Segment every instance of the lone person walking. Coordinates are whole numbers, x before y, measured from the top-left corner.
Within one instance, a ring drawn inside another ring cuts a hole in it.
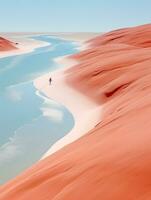
[[[50,86],[51,85],[52,79],[50,77],[49,82]]]

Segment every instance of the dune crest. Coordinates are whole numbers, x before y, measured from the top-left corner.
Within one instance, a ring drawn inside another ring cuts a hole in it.
[[[7,51],[15,49],[18,49],[15,47],[15,43],[12,42],[2,37],[0,37],[0,51]]]
[[[18,177],[4,186],[0,187],[0,200],[26,200],[31,199],[44,200],[48,199],[55,200],[76,200],[80,199],[93,200],[146,200],[151,198],[151,162],[150,158],[151,150],[151,133],[150,135],[151,125],[150,121],[151,117],[151,24],[141,26],[113,31],[91,40],[89,49],[71,57],[77,59],[80,63],[66,71],[66,81],[71,85],[87,95],[99,104],[103,104],[103,119],[95,128],[86,135],[52,155],[41,161]]]

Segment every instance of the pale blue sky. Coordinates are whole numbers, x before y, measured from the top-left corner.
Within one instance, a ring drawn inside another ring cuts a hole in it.
[[[118,28],[137,25],[143,24],[151,22],[151,0],[0,0],[0,32],[4,31],[50,31],[57,32],[59,31],[64,32],[68,31],[85,32],[102,32]]]

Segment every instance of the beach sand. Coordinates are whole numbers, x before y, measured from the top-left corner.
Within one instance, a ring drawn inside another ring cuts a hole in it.
[[[99,36],[101,33],[90,32],[78,33],[74,32],[76,33],[72,33],[68,32],[70,33],[53,33],[52,35],[56,36],[62,39],[71,41],[76,42],[79,46],[78,50],[79,49],[81,51],[83,51],[89,48],[89,44],[86,42],[88,41],[95,37]]]
[[[75,32],[71,33],[73,32],[69,33],[71,32],[67,33],[53,33],[52,35],[58,36],[60,38],[67,40],[75,41],[80,42],[85,42],[95,37],[100,35],[102,33],[88,32],[79,33],[77,32],[78,33]]]
[[[55,60],[60,65],[64,66],[64,69],[58,70],[40,77],[34,81],[34,85],[38,90],[42,92],[48,97],[64,105],[72,114],[74,118],[75,122],[73,129],[65,136],[54,144],[48,151],[44,156],[44,159],[47,155],[48,156],[57,151],[66,145],[76,140],[87,133],[96,126],[99,122],[101,118],[101,107],[89,98],[83,94],[71,87],[66,81],[66,70],[77,64],[76,61],[67,57],[63,57]],[[49,80],[51,76],[52,81],[50,86]]]
[[[15,45],[16,49],[14,49],[7,51],[1,51],[0,54],[0,58],[2,58],[12,56],[23,54],[29,53],[33,51],[37,48],[42,47],[49,45],[50,45],[49,43],[42,41],[41,41],[34,39],[28,38],[23,35],[18,37],[15,35],[12,36],[10,35],[6,37],[6,36],[4,33],[3,36],[4,37],[11,41],[12,42],[17,43],[19,44]]]

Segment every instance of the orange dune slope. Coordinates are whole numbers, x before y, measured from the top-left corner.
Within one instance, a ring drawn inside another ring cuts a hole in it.
[[[16,44],[8,40],[3,38],[4,37],[0,37],[0,51],[6,51],[16,49],[15,45]]]
[[[118,30],[105,34],[90,41],[91,45],[89,49],[73,56],[74,58],[79,60],[80,64],[70,69],[66,73],[66,81],[73,87],[87,95],[99,104],[103,105],[102,121],[91,131],[88,134],[40,162],[7,184],[1,187],[0,192],[0,200],[28,200],[32,199],[43,200],[121,200],[151,200],[151,95],[151,24],[137,27]]]

